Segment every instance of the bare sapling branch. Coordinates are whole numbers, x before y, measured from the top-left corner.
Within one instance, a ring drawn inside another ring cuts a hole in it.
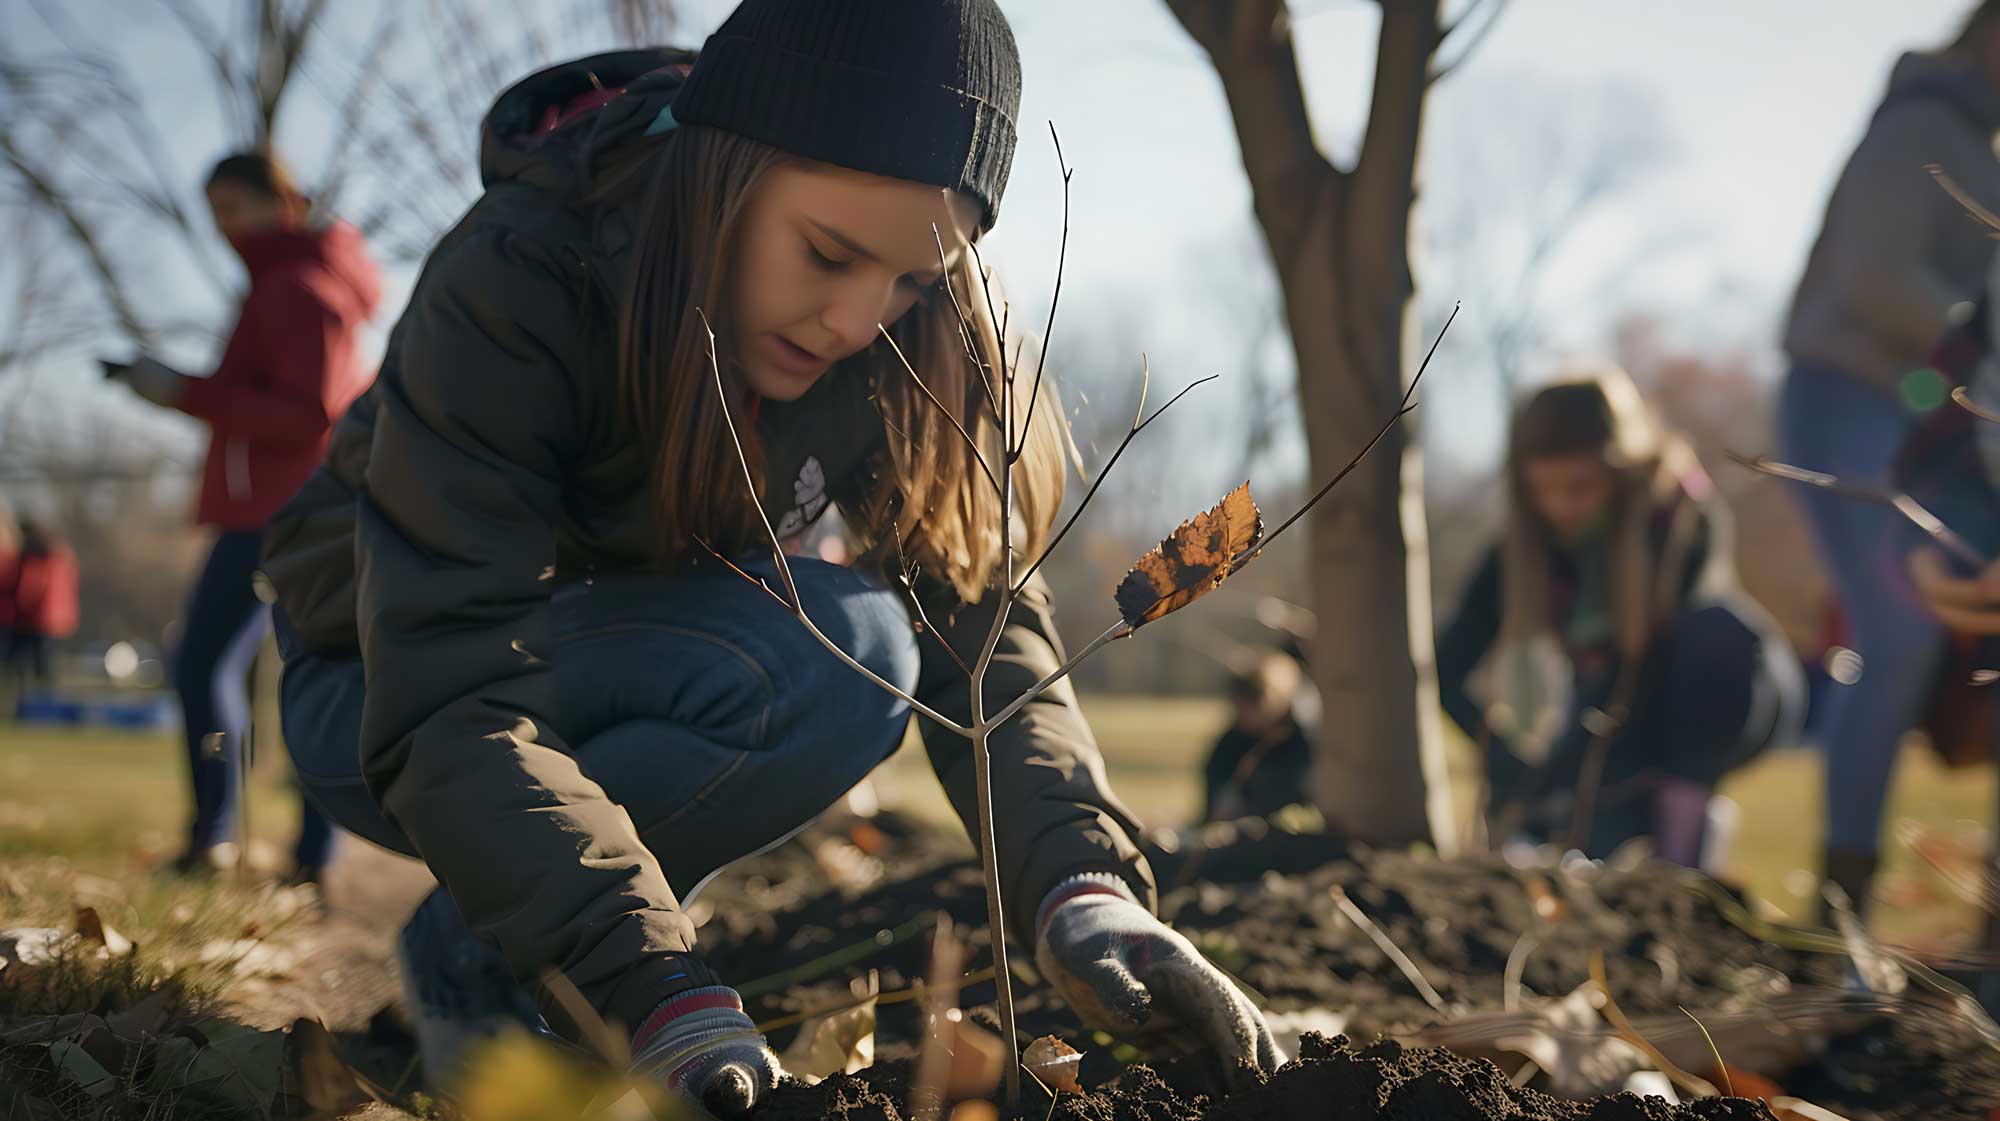
[[[1959,559],[1977,567],[1984,568],[1990,560],[1909,494],[1896,490],[1861,486],[1844,482],[1836,476],[1811,470],[1765,457],[1728,452],[1729,458],[1740,465],[1756,472],[1823,490],[1843,497],[1890,507]]]
[[[1041,554],[1022,577],[1012,585],[1012,594],[1018,595],[1042,564],[1078,521],[1132,440],[1150,423],[1195,388],[1218,379],[1220,375],[1212,375],[1198,380],[1185,387],[1152,415],[1141,419],[1145,398],[1150,381],[1149,364],[1142,354],[1142,384],[1138,410],[1132,425],[1087,490],[1084,497],[1059,530],[1042,549]]]
[[[969,319],[951,281],[951,271],[937,226],[933,224],[932,228],[943,275],[941,283],[953,308],[961,342],[968,360],[977,371],[989,405],[997,417],[1000,407],[991,380],[991,372],[987,364],[977,352],[969,326]]]
[[[979,466],[997,494],[1003,490],[1002,484],[985,459],[976,441],[966,429],[960,419],[935,396],[912,366],[886,327],[878,325],[878,331],[882,338],[887,341],[901,364],[926,400],[950,422],[967,445]]]
[[[1988,423],[2000,424],[2000,413],[1996,413],[1980,405],[1972,399],[1968,387],[1961,385],[1953,388],[1950,397],[1959,408]]]
[[[813,623],[804,605],[779,538],[757,498],[757,485],[732,414],[715,347],[715,338],[712,328],[701,309],[695,309],[702,320],[713,378],[722,412],[753,504],[766,531],[774,561],[786,590],[788,605],[793,614],[816,640],[844,663],[878,686],[909,705],[916,712],[961,735],[971,735],[970,730],[936,712],[899,687],[883,678],[845,652]],[[730,567],[746,576],[742,569],[732,563]]]
[[[1063,157],[1058,134],[1051,120],[1049,127],[1063,181],[1063,222],[1055,282],[1048,316],[1037,356],[1037,368],[1028,401],[1026,414],[1018,443],[1008,449],[1007,459],[1010,464],[1019,459],[1025,446],[1041,391],[1042,381],[1065,271],[1067,242],[1070,225],[1070,184],[1073,172]]]
[[[1455,304],[1451,313],[1435,338],[1406,390],[1396,413],[1387,420],[1370,440],[1343,466],[1341,470],[1295,512],[1245,554],[1235,560],[1233,568],[1240,568],[1262,552],[1279,536],[1308,512],[1361,463],[1369,453],[1414,407],[1414,394],[1433,357],[1459,311],[1459,305]]]
[[[1928,163],[1925,168],[1933,177],[1935,182],[1973,217],[1988,228],[1988,237],[2000,239],[2000,216],[1995,215],[1962,187],[1938,163]]]
[[[941,631],[930,622],[916,587],[919,570],[903,553],[900,527],[892,521],[891,531],[898,555],[898,566],[897,577],[907,597],[919,631],[929,633],[957,666],[970,677],[971,669],[957,653]]]
[[[990,947],[993,955],[998,1013],[1005,1052],[1004,1077],[1005,1101],[1010,1109],[1018,1106],[1020,1095],[1020,1063],[1008,957],[1002,887],[998,868],[997,831],[992,798],[992,762],[990,740],[995,723],[985,717],[984,682],[1007,625],[1012,605],[1014,478],[1012,455],[1004,455],[1001,476],[999,522],[1002,563],[993,622],[970,676],[970,713],[974,728],[972,740],[980,854],[986,893]],[[1007,315],[1001,315],[999,344],[1002,362],[1001,431],[1006,434],[1002,452],[1011,450],[1015,402],[1015,367],[1005,357]],[[981,279],[982,294],[990,311],[993,305],[992,278],[973,243],[970,247]]]

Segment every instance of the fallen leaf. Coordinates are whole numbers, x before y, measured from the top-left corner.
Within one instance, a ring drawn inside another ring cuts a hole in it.
[[[133,952],[136,947],[130,940],[103,921],[95,908],[90,906],[81,906],[76,909],[75,924],[78,935],[88,944],[100,947],[113,957],[124,956]]]
[[[141,1039],[158,1032],[177,1003],[181,992],[176,986],[169,985],[155,990],[122,1012],[112,1013],[105,1018],[108,1026],[117,1035],[131,1039]]]
[[[49,1050],[50,1060],[65,1078],[75,1083],[83,1093],[92,1097],[101,1097],[117,1089],[117,1081],[101,1063],[77,1043],[64,1040],[51,1044]]]
[[[19,1045],[43,1044],[77,1037],[94,1025],[98,1017],[84,1012],[59,1015],[34,1017],[9,1026],[0,1032],[0,1043]]]
[[[786,1072],[810,1084],[818,1082],[835,1073],[852,1074],[873,1065],[877,1006],[872,998],[863,1004],[806,1020],[792,1044],[780,1055],[781,1065]]]
[[[324,1026],[312,1019],[300,1018],[292,1025],[289,1035],[296,1079],[296,1094],[313,1112],[336,1116],[368,1099],[355,1078],[353,1071],[340,1059],[334,1039]]]
[[[1029,1045],[1022,1056],[1026,1067],[1044,1085],[1056,1090],[1081,1094],[1083,1090],[1077,1076],[1083,1054],[1065,1042],[1051,1035],[1039,1038]]]
[[[183,1029],[195,1044],[191,1058],[175,1070],[168,1085],[213,1104],[261,1115],[268,1111],[282,1084],[284,1036],[276,1031],[267,1032],[233,1021],[210,1019]]]
[[[1117,588],[1115,598],[1123,619],[1133,627],[1162,618],[1215,589],[1235,568],[1263,537],[1263,519],[1246,483],[1233,490],[1214,507],[1186,521],[1169,536],[1139,559]]]

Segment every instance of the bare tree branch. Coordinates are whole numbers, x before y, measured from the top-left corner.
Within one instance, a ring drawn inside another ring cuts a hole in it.
[[[1426,85],[1435,85],[1459,67],[1474,54],[1504,14],[1510,0],[1472,0],[1465,11],[1440,32],[1439,46],[1458,39],[1464,39],[1453,59],[1445,63],[1438,63],[1434,51]],[[1485,13],[1485,20],[1468,33],[1463,31],[1466,25],[1478,17],[1481,13]]]
[[[1289,16],[1284,0],[1167,0],[1167,6],[1209,56],[1224,88],[1257,212],[1271,251],[1284,272],[1297,252],[1309,216],[1295,205],[1299,194],[1317,195],[1342,176],[1316,145],[1303,92]]]
[[[254,110],[247,106],[243,91],[254,86],[254,77],[245,73],[239,65],[231,48],[235,40],[224,34],[195,9],[190,0],[160,0],[161,5],[180,23],[193,45],[208,57],[214,90],[226,122],[233,127],[240,141],[254,141],[257,136]]]
[[[40,202],[62,221],[87,257],[121,330],[133,343],[144,346],[150,337],[141,319],[127,297],[121,279],[94,230],[43,170],[30,161],[15,143],[11,130],[0,130],[0,158],[28,185]]]
[[[1086,492],[1084,497],[1061,528],[1043,549],[1040,556],[1013,587],[1013,594],[1018,594],[1082,516],[1126,449],[1141,431],[1194,389],[1216,379],[1220,375],[1211,375],[1188,385],[1152,414],[1142,419],[1136,415],[1133,423]],[[1145,392],[1150,380],[1149,369],[1142,358],[1142,384],[1139,409],[1143,412]]]

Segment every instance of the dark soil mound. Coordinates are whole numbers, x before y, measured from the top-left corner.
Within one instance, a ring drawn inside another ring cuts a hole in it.
[[[1681,1017],[1680,1009],[1744,1008],[1790,990],[1844,985],[1845,958],[1785,950],[1745,930],[1740,901],[1720,886],[1665,865],[1525,872],[1493,857],[1452,860],[1350,850],[1329,839],[1253,827],[1211,833],[1179,852],[1154,854],[1164,894],[1160,912],[1277,1013],[1313,1009],[1342,1013],[1359,1037],[1414,1031],[1506,1005],[1508,960],[1516,959],[1521,994],[1560,997],[1588,981],[1592,956],[1601,951],[1613,999],[1630,1017]],[[900,991],[927,973],[934,917],[947,913],[973,944],[975,966],[983,957],[984,899],[976,864],[939,860],[952,846],[915,835],[881,853],[887,873],[864,891],[814,891],[826,878],[805,846],[789,846],[713,885],[716,914],[702,934],[716,968],[738,983],[758,1021],[828,1005],[848,996],[850,983],[874,970],[883,991]],[[1087,1050],[1082,1080],[1094,1093],[1055,1102],[1056,1117],[1169,1121],[1192,1117],[1631,1118],[1764,1116],[1748,1103],[1701,1102],[1680,1110],[1625,1094],[1582,1104],[1514,1088],[1494,1065],[1437,1050],[1321,1043],[1261,1088],[1222,1097],[1214,1073],[1185,1065],[1123,1066],[1133,1055],[1092,1037],[1039,983],[1016,983],[1021,1040],[1054,1033]],[[2000,1053],[1942,1002],[1912,999],[1834,1040],[1822,1055],[1793,1069],[1767,1072],[1785,1091],[1847,1116],[1982,1121],[2000,1100]],[[920,1030],[916,1002],[882,1006],[876,1048],[885,1061],[863,1075],[787,1091],[765,1117],[900,1117],[908,1096],[901,1082]],[[1442,1014],[1332,899],[1342,890],[1415,964],[1446,1004]],[[960,999],[976,1018],[993,1025],[991,983],[969,987]],[[1016,971],[1032,980],[1031,952],[1014,953]]]
[[[1709,1099],[1681,1106],[1624,1093],[1584,1102],[1570,1102],[1512,1085],[1496,1065],[1435,1049],[1407,1049],[1389,1040],[1358,1049],[1347,1040],[1307,1035],[1296,1060],[1259,1085],[1222,1097],[1185,1093],[1149,1066],[1135,1065],[1108,1084],[1081,1095],[1062,1094],[1052,1105],[1044,1097],[1023,1115],[1065,1121],[1259,1121],[1293,1118],[1332,1121],[1549,1121],[1770,1121],[1764,1105],[1743,1099]],[[834,1078],[813,1087],[789,1084],[758,1115],[759,1121],[800,1121],[823,1118],[845,1121],[904,1121],[908,1068],[896,1064],[876,1066],[856,1076]]]

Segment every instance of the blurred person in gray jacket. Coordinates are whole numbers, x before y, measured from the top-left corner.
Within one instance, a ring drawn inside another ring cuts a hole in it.
[[[1921,416],[1945,403],[1949,386],[1926,358],[1941,333],[1969,313],[1993,256],[1992,233],[1933,177],[1934,167],[1983,207],[2000,211],[2000,167],[1993,141],[2000,124],[2000,0],[1985,0],[1971,12],[1956,39],[1939,51],[1906,53],[1894,65],[1885,95],[1836,183],[1794,299],[1783,340],[1791,366],[1782,390],[1779,424],[1784,453],[1793,463],[1861,485],[1886,486],[1896,452]],[[1898,742],[1920,720],[1937,668],[1944,638],[1937,622],[1923,610],[1903,566],[1913,530],[1888,508],[1860,503],[1806,487],[1801,493],[1841,602],[1850,645],[1863,659],[1860,680],[1835,692],[1821,724],[1827,764],[1824,872],[1864,905],[1876,867],[1882,806]]]

